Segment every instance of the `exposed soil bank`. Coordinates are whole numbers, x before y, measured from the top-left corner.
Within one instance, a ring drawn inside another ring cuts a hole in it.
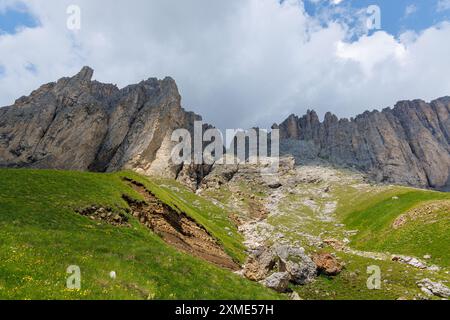
[[[127,180],[134,189],[144,197],[145,201],[139,202],[124,196],[132,210],[132,214],[143,224],[161,237],[164,241],[180,250],[210,262],[218,266],[236,271],[240,269],[239,265],[231,259],[213,237],[202,227],[184,213],[176,211],[169,206],[163,203],[141,184],[134,181]]]

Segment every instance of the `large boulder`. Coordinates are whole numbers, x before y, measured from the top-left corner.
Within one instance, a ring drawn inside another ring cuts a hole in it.
[[[342,271],[343,267],[343,266],[335,257],[330,254],[315,254],[312,258],[313,262],[316,264],[318,272],[329,276],[334,276],[338,274]]]
[[[272,272],[277,268],[278,260],[276,255],[273,250],[263,247],[256,250],[249,258],[244,268],[244,276],[249,279],[253,281],[260,281],[266,278]]]
[[[283,245],[275,248],[275,252],[280,260],[280,271],[284,271],[288,272],[291,276],[291,281],[296,284],[303,285],[309,283],[313,281],[317,275],[317,270],[316,266],[310,257],[306,255],[303,248],[288,246],[290,245]]]
[[[305,254],[304,249],[302,248],[285,245],[271,248],[262,247],[255,251],[249,258],[244,268],[244,276],[253,281],[260,281],[264,280],[262,283],[266,284],[273,274],[278,273],[287,273],[289,276],[289,281],[299,285],[303,285],[312,282],[317,275],[317,271],[316,266],[309,256]],[[279,275],[274,279],[279,279]],[[275,280],[272,278],[271,283]]]

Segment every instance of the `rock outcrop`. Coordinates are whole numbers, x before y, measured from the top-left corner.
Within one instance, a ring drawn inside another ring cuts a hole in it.
[[[286,292],[289,286],[290,276],[287,272],[278,272],[274,273],[270,276],[262,281],[261,283],[266,287],[276,291],[282,293]]]
[[[318,272],[322,274],[324,274],[328,276],[336,276],[342,271],[343,267],[341,263],[332,255],[327,253],[323,253],[321,254],[315,254],[312,258],[313,262],[316,264]]]
[[[0,108],[0,167],[17,167],[77,170],[86,170],[102,172],[130,169],[147,175],[154,174],[175,178],[182,172],[187,172],[193,183],[200,180],[208,169],[197,170],[174,165],[171,161],[171,152],[175,143],[171,141],[172,131],[180,127],[193,131],[194,121],[201,120],[201,116],[185,111],[181,106],[181,99],[175,81],[170,78],[159,80],[152,78],[137,84],[120,89],[113,85],[92,81],[93,70],[85,66],[78,74],[70,78],[63,78],[54,83],[44,85],[27,97],[20,98],[12,106]]]
[[[440,282],[434,282],[427,278],[417,282],[417,284],[421,290],[425,293],[430,296],[437,296],[445,299],[450,298],[450,288],[449,288]]]
[[[334,115],[327,113],[322,123],[314,111],[308,111],[306,115],[300,118],[292,115],[280,125],[273,126],[280,129],[281,147],[282,153],[288,153],[294,155],[301,162],[320,159],[339,165],[353,167],[367,173],[378,182],[396,183],[420,187],[444,188],[449,186],[450,170],[450,97],[444,97],[428,103],[421,100],[407,101],[401,101],[392,109],[388,108],[381,111],[366,112],[353,119],[339,119]]]
[[[305,252],[303,248],[286,245],[281,245],[270,248],[262,247],[255,250],[249,257],[244,267],[243,272],[244,277],[253,281],[258,281],[267,287],[271,288],[279,292],[285,292],[290,282],[299,285],[304,285],[313,282],[317,275],[317,268],[315,264]]]

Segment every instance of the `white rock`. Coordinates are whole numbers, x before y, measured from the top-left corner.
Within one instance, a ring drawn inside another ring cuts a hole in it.
[[[300,301],[298,300],[303,300],[299,295],[298,293],[294,291],[295,292],[292,292],[289,296],[291,300],[295,300]]]
[[[405,256],[399,255],[392,255],[391,260],[393,261],[397,261],[401,263],[407,264],[420,269],[425,269],[427,268],[427,264],[424,262],[414,257]]]
[[[450,288],[439,282],[434,282],[427,278],[426,279],[420,280],[417,284],[422,291],[428,295],[433,295],[438,296],[442,298],[449,298],[450,296]]]
[[[429,271],[433,271],[437,272],[441,270],[441,269],[440,267],[436,265],[433,265],[427,268]]]
[[[263,285],[278,292],[285,292],[289,286],[290,276],[287,272],[278,272],[273,274],[261,282]]]

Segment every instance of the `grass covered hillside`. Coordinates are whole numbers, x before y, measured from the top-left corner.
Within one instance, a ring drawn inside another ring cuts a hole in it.
[[[401,188],[397,188],[397,194],[385,193],[375,199],[361,203],[345,215],[344,222],[349,228],[360,230],[352,239],[355,248],[365,250],[398,253],[420,257],[431,255],[430,260],[437,265],[450,266],[450,254],[448,248],[450,241],[450,193],[445,193]]]
[[[244,248],[234,226],[230,221],[226,211],[190,193],[188,201],[151,181],[129,172],[111,174],[7,169],[0,171],[0,299],[277,299],[281,296],[255,283],[243,279],[229,271],[177,250],[167,244],[157,235],[153,233],[130,214],[128,203],[123,199],[123,195],[142,201],[142,196],[130,187],[122,178],[127,177],[140,182],[161,200],[175,210],[183,212],[205,228],[217,241],[234,261],[240,262],[244,261]],[[114,225],[78,214],[76,210],[95,206],[109,207],[115,214],[119,214],[129,220],[126,225]],[[66,289],[67,267],[75,264],[81,268],[81,291]],[[109,277],[112,270],[116,273],[116,278]],[[185,193],[180,185],[179,194]]]
[[[281,187],[271,188],[248,170],[236,173],[232,180],[219,186],[203,187],[197,194],[175,181],[144,177],[132,172],[104,174],[42,170],[0,170],[0,299],[278,299],[288,298],[233,273],[233,266],[242,266],[246,259],[246,246],[250,247],[256,243],[266,246],[285,244],[304,247],[307,254],[332,253],[346,266],[337,276],[320,275],[309,285],[290,287],[304,299],[440,299],[435,296],[426,296],[417,284],[425,278],[450,286],[450,194],[395,186],[369,184],[355,172],[324,167],[304,166],[285,171],[280,177]],[[183,250],[185,244],[170,233],[171,224],[178,229],[183,219],[197,239],[189,250]],[[161,226],[151,231],[135,209],[154,203],[148,210],[157,213],[162,210],[169,219],[164,222],[153,216],[153,226]],[[81,268],[81,290],[66,289],[67,269],[71,264]],[[367,287],[368,266],[378,266],[381,271],[381,289],[372,290]],[[418,267],[399,260],[392,260],[393,255],[419,259],[426,267]],[[227,264],[217,263],[215,254],[227,259]],[[196,251],[198,245],[205,250]],[[114,270],[116,278],[109,275]],[[240,224],[238,232],[236,222]]]

